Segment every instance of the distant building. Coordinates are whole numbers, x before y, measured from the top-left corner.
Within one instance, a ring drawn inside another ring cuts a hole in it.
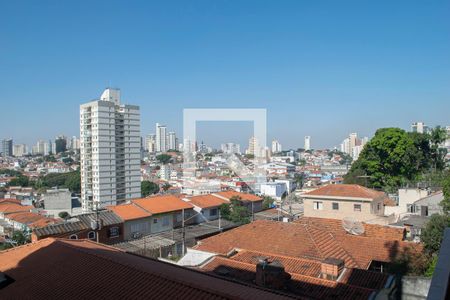
[[[257,138],[255,137],[251,137],[249,140],[249,145],[247,150],[247,154],[253,155],[256,157],[262,156],[261,155],[261,147]]]
[[[67,140],[65,136],[58,136],[55,140],[55,154],[56,154],[67,151]]]
[[[424,122],[414,122],[416,123],[412,123],[411,127],[411,131],[413,132],[422,133],[428,133],[429,129],[427,125],[426,126]]]
[[[20,157],[26,154],[27,152],[27,146],[24,144],[16,144],[14,145],[13,146],[13,155],[16,157]]]
[[[155,153],[156,151],[156,135],[154,134],[148,134],[145,141],[145,149],[150,153]]]
[[[3,139],[2,142],[2,153],[3,157],[9,157],[13,156],[13,140],[11,139]]]
[[[272,147],[271,149],[272,153],[278,153],[282,151],[282,145],[277,141],[279,140],[273,140],[272,143]]]
[[[120,104],[120,89],[106,88],[99,99],[80,106],[80,116],[81,194],[83,211],[90,211],[96,208],[121,203],[141,196],[140,183],[140,117],[139,106]]]
[[[359,139],[357,133],[350,133],[349,137],[345,139],[342,143],[340,147],[341,152],[345,153],[349,155],[354,159],[352,160],[357,160],[366,143],[370,140],[368,139],[370,138],[366,137]]]
[[[222,144],[221,147],[222,152],[226,154],[239,154],[241,153],[240,149],[240,145],[235,143],[225,143],[227,144]]]
[[[304,141],[304,147],[305,151],[307,151],[311,149],[311,137],[309,136],[305,136]]]
[[[168,151],[169,150],[173,150],[178,151],[178,140],[175,132],[169,132],[167,136]]]
[[[168,150],[167,139],[167,127],[158,123],[156,123],[156,152],[165,152]]]
[[[169,164],[165,164],[160,167],[159,175],[160,173],[160,178],[166,181],[169,181],[171,178],[171,173],[172,169],[170,165]]]

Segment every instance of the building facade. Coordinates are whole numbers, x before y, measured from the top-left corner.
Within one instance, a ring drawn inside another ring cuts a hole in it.
[[[121,203],[127,200],[140,197],[140,115],[139,106],[120,104],[120,90],[108,88],[102,94],[100,99],[80,105],[80,147],[81,169],[81,191],[82,207],[84,211],[91,211],[96,208]]]

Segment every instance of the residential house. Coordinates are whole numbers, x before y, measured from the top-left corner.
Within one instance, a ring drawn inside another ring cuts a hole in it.
[[[100,242],[106,244],[113,244],[124,240],[123,220],[113,212],[104,210],[97,213],[82,214],[63,223],[51,225],[33,229],[31,236],[33,241],[41,240],[45,238],[52,237],[75,239],[88,239]],[[98,229],[94,229],[97,222],[97,219],[100,226]]]
[[[126,240],[138,238],[145,235],[167,231],[180,227],[185,223],[185,225],[196,223],[193,217],[195,213],[192,205],[189,204],[174,195],[164,195],[162,196],[153,196],[145,198],[131,200],[130,203],[126,204],[106,207],[110,210],[117,214],[124,222],[124,239]]]
[[[197,196],[183,198],[183,200],[189,203],[194,206],[194,210],[198,213],[195,218],[195,223],[201,223],[206,221],[210,221],[218,219],[220,213],[219,209],[222,204],[228,203],[228,201],[212,195],[201,195]]]
[[[304,204],[304,217],[312,217],[342,219],[349,217],[359,221],[385,222],[383,218],[384,214],[384,202],[387,197],[385,193],[354,184],[332,184],[317,189],[302,195]]]
[[[149,212],[138,206],[133,203],[121,205],[112,206],[108,206],[107,209],[113,212],[120,217],[123,222],[123,236],[124,240],[129,240],[139,238],[142,236],[147,235],[151,233],[151,228],[152,214]]]
[[[241,202],[243,206],[247,207],[248,211],[253,214],[254,213],[261,211],[263,208],[263,199],[260,197],[256,195],[245,193],[238,192],[234,191],[224,191],[216,193],[212,194],[212,195],[229,202],[232,198],[237,198]]]

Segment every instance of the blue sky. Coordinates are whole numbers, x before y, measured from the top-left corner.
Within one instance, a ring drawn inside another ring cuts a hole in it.
[[[31,143],[40,138],[50,138],[58,134],[78,135],[79,104],[98,97],[105,86],[112,85],[122,88],[123,101],[141,106],[143,135],[154,131],[154,122],[164,123],[181,135],[183,108],[266,108],[268,112],[268,139],[278,138],[285,148],[302,146],[304,135],[311,135],[313,147],[331,147],[338,144],[350,131],[371,136],[377,128],[391,126],[409,128],[410,122],[422,120],[431,125],[450,125],[450,1],[286,1],[232,1],[206,0],[202,1],[3,1],[0,5],[0,100],[2,111],[0,119],[0,138],[12,136],[17,142]],[[237,136],[247,130],[234,130]],[[217,139],[219,133],[210,135]],[[248,140],[242,136],[237,140]]]

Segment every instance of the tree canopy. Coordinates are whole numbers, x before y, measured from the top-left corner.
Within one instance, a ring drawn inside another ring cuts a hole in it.
[[[148,181],[142,181],[141,184],[141,191],[142,197],[145,197],[149,195],[158,193],[159,191],[159,187],[156,183]]]
[[[160,154],[156,156],[156,158],[160,163],[165,164],[169,163],[171,161],[172,157],[171,155],[165,154]]]
[[[376,131],[374,136],[365,146],[358,158],[353,164],[349,172],[345,177],[345,183],[355,183],[365,185],[366,181],[370,187],[383,189],[387,191],[394,191],[405,183],[418,181],[425,172],[429,172],[431,166],[438,170],[442,170],[444,166],[443,155],[432,154],[440,149],[433,151],[434,143],[438,143],[442,140],[438,138],[433,139],[433,134],[410,133],[398,128],[383,128]]]

